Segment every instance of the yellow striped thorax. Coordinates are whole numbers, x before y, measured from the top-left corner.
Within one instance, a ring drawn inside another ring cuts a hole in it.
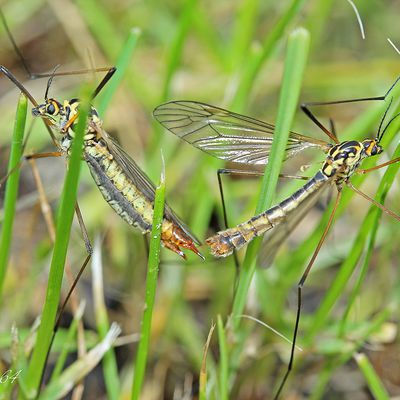
[[[347,180],[354,172],[358,167],[361,161],[366,158],[379,154],[383,151],[378,139],[367,139],[360,142],[358,141],[345,141],[339,144],[333,146],[329,149],[326,161],[323,163],[322,171],[327,177],[336,176],[335,183],[339,185]]]

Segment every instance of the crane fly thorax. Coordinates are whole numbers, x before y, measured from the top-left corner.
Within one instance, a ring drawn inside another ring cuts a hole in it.
[[[379,144],[377,139],[367,139],[361,142],[357,141],[346,141],[331,147],[328,153],[327,158],[322,168],[322,172],[328,177],[332,177],[335,176],[335,183],[339,186],[344,182],[350,178],[350,177],[359,166],[362,160],[368,157],[373,156],[382,152],[382,148]]]
[[[75,98],[68,101],[65,99],[63,108],[64,112],[61,117],[59,123],[59,129],[62,133],[66,133],[74,137],[74,128],[77,124],[78,120],[79,108],[80,101]],[[100,127],[102,126],[102,121],[99,116],[97,110],[91,105],[88,118],[87,131],[84,139],[88,140],[92,139],[95,135],[89,135],[92,133],[98,132]]]

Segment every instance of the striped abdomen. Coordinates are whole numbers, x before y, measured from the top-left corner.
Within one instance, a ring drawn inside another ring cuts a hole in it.
[[[128,224],[136,227],[140,229],[142,233],[150,232],[152,224],[153,210],[153,206],[132,183],[126,176],[119,165],[113,159],[110,155],[105,153],[101,154],[96,147],[88,146],[85,149],[85,159],[89,167],[91,173],[104,198],[120,217],[125,220]]]
[[[290,217],[293,212],[325,186],[329,178],[319,170],[315,176],[308,181],[304,186],[299,189],[291,196],[281,202],[277,205],[254,217],[245,222],[240,224],[233,228],[228,229],[219,232],[215,235],[205,240],[210,247],[212,254],[218,257],[224,257],[232,254],[234,249],[239,249],[256,237],[262,235],[269,230],[278,225],[284,222]]]
[[[153,205],[151,199],[147,198],[142,192],[127,175],[104,144],[92,140],[90,143],[86,143],[84,149],[84,158],[87,163],[92,176],[104,198],[119,216],[130,225],[140,229],[143,234],[151,232],[153,217]],[[179,226],[167,218],[163,218],[161,240],[164,246],[185,258],[185,256],[180,247],[186,248],[191,250],[202,257],[196,247],[193,239]]]

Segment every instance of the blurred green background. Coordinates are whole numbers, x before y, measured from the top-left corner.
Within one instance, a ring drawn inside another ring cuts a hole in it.
[[[387,37],[400,47],[398,20],[400,5],[395,1],[356,2],[367,35],[363,41],[354,11],[347,1],[314,0],[304,1],[153,1],[33,0],[29,1],[4,1],[1,7],[20,50],[33,72],[48,72],[61,63],[60,71],[115,65],[132,27],[142,31],[124,79],[103,116],[104,126],[155,182],[159,179],[161,148],[166,162],[167,201],[202,241],[223,226],[216,171],[223,164],[186,144],[161,128],[152,118],[152,110],[162,102],[181,99],[202,101],[271,122],[275,121],[288,33],[300,26],[308,28],[312,40],[300,97],[301,101],[325,101],[383,95],[398,76],[400,56],[388,42]],[[364,199],[349,195],[305,286],[298,344],[304,351],[296,353],[294,370],[282,398],[371,399],[375,388],[353,356],[358,351],[366,354],[381,384],[390,396],[400,396],[400,353],[398,333],[399,285],[398,222],[385,215],[381,217],[375,239],[374,222],[363,224],[370,206]],[[232,257],[225,260],[213,260],[204,245],[205,263],[190,254],[187,263],[163,249],[146,380],[141,399],[197,399],[203,348],[211,325],[220,314],[225,323],[230,312],[234,293],[235,270]],[[0,364],[5,371],[11,366],[11,327],[13,323],[25,334],[42,310],[52,245],[41,213],[38,193],[28,164],[22,170],[12,249],[1,305]],[[147,255],[142,235],[122,222],[102,198],[84,165],[78,199],[91,238],[100,237],[108,319],[121,323],[124,336],[138,332],[142,315]],[[321,233],[320,219],[329,200],[325,196],[284,245],[270,268],[258,270],[248,295],[246,313],[261,320],[291,338],[297,305],[296,285]],[[240,333],[243,345],[237,365],[229,364],[229,399],[270,399],[287,367],[290,345],[261,325],[243,318]],[[332,117],[340,140],[375,136],[383,110],[364,103],[317,108],[315,112],[327,125]],[[239,223],[253,215],[260,183],[259,179],[223,179],[230,225]],[[8,80],[1,76],[0,177],[5,175],[18,92]],[[0,42],[0,61],[16,75],[39,101],[43,98],[47,80],[29,81],[2,28]],[[51,206],[56,209],[65,169],[64,160],[44,159],[37,162]],[[215,331],[208,353],[207,398],[222,399],[221,351]],[[120,397],[128,399],[136,342],[116,348]],[[59,100],[77,97],[82,75],[55,78],[49,94]],[[79,297],[87,302],[84,318],[86,331],[95,331],[90,268],[78,284]],[[85,380],[83,399],[107,398],[102,368],[98,366]],[[70,241],[68,260],[76,272],[86,255],[78,225],[75,221]],[[315,150],[285,163],[284,172],[295,173],[304,164],[315,162],[304,174],[311,176],[325,156]],[[52,151],[48,135],[39,120],[34,126],[25,153]],[[299,111],[292,129],[310,136],[327,138]],[[335,277],[345,268],[351,271],[328,308],[323,308]],[[371,172],[360,188],[373,196],[384,172]],[[275,201],[280,201],[303,182],[281,180]],[[399,214],[397,177],[384,204]],[[396,137],[385,149],[389,159],[398,141]],[[234,351],[237,338],[227,335],[228,348]],[[61,348],[56,344],[49,364],[53,365]],[[65,317],[64,328],[69,326],[71,315]],[[75,354],[72,350],[67,362],[73,362]],[[362,268],[367,258],[365,276]]]

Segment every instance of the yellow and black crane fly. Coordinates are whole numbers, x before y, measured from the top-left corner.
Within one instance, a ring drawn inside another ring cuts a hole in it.
[[[359,141],[352,140],[339,142],[333,127],[330,131],[314,116],[309,107],[314,106],[378,100],[385,100],[398,82],[399,77],[383,96],[325,102],[304,103],[301,107],[304,112],[334,143],[291,132],[285,150],[286,159],[291,157],[308,148],[320,148],[327,156],[322,166],[312,178],[290,196],[278,204],[238,225],[218,232],[205,240],[212,254],[217,257],[226,257],[255,238],[270,231],[270,243],[265,243],[265,247],[273,253],[286,237],[306,215],[309,210],[314,206],[326,188],[333,185],[338,189],[332,212],[324,231],[298,284],[298,303],[289,364],[274,399],[279,397],[292,368],[301,311],[302,289],[331,225],[340,200],[343,186],[347,186],[389,215],[400,221],[400,217],[352,185],[349,178],[356,172],[363,173],[381,168],[400,161],[399,157],[367,170],[358,169],[362,160],[382,153],[383,149],[380,143],[388,127],[399,114],[391,118],[383,129],[383,124],[391,104],[386,109],[379,126],[376,138]],[[263,165],[267,163],[271,149],[275,125],[204,103],[193,101],[178,100],[169,102],[156,107],[153,114],[157,121],[174,134],[191,145],[217,158],[235,163],[255,165]],[[265,251],[261,254],[268,256]]]

